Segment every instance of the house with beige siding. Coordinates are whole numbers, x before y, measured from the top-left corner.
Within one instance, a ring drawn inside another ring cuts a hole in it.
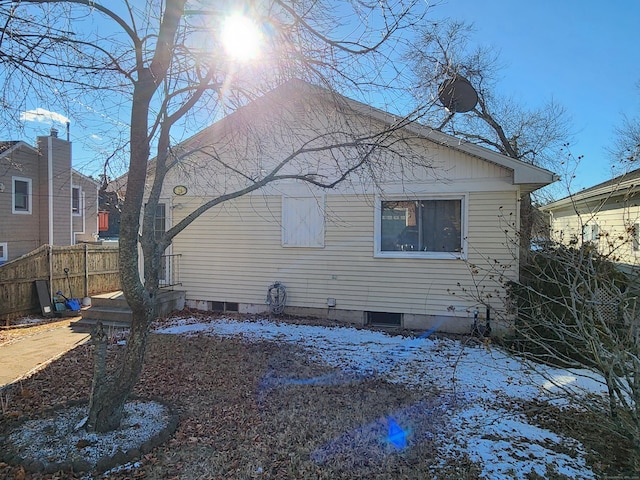
[[[271,309],[265,300],[272,285],[282,285],[286,294],[285,313],[316,316],[346,322],[468,333],[476,311],[483,322],[488,311],[496,328],[505,327],[504,283],[518,278],[518,250],[516,243],[521,196],[557,180],[555,174],[415,123],[409,123],[380,110],[296,81],[279,87],[172,148],[174,163],[165,180],[155,227],[166,231],[213,198],[230,193],[262,177],[293,152],[305,151],[279,170],[292,175],[209,209],[175,237],[167,255],[166,275],[176,277],[186,292],[187,305],[195,309],[264,313]],[[369,149],[322,150],[317,144],[344,131],[346,124],[360,133],[387,131],[384,140]],[[312,171],[320,179],[334,178],[360,155],[371,155],[370,162],[346,175],[345,181],[326,189],[294,179],[296,173]],[[149,170],[151,182],[155,165],[151,161]]]
[[[45,244],[65,246],[87,241],[94,241],[97,230],[98,200],[98,185],[95,181],[72,169],[71,142],[58,138],[56,129],[52,129],[51,135],[38,137],[35,147],[23,141],[10,141],[0,142],[0,262],[4,263],[17,258]]]
[[[542,210],[549,215],[550,233],[551,239],[561,244],[578,246],[588,243],[595,246],[600,252],[627,269],[637,268],[640,262],[640,168],[596,185],[544,206]]]

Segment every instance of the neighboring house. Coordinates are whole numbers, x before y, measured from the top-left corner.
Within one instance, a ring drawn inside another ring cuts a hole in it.
[[[549,213],[551,239],[562,244],[579,246],[587,242],[597,246],[598,250],[623,266],[636,267],[640,264],[640,169],[638,169],[596,185],[542,207],[542,211]]]
[[[475,309],[483,319],[489,305],[493,320],[504,319],[504,281],[518,279],[518,250],[515,246],[521,196],[558,179],[553,173],[416,124],[407,124],[390,136],[388,142],[400,156],[382,152],[375,167],[375,179],[360,171],[334,189],[324,190],[293,180],[282,181],[210,209],[175,238],[166,258],[179,258],[179,281],[186,292],[187,305],[199,309],[257,313],[270,311],[264,300],[272,283],[281,282],[287,290],[285,313],[320,316],[341,321],[401,326],[407,328],[469,333]],[[166,230],[208,200],[242,186],[247,177],[256,178],[285,156],[338,122],[373,131],[398,118],[368,106],[298,81],[290,81],[171,149],[181,164],[167,175],[156,221],[157,230]],[[340,165],[340,153],[309,152],[303,161],[320,174],[330,173],[330,165]],[[166,263],[166,275],[176,278],[175,263]],[[154,161],[148,169],[153,178]]]
[[[94,241],[97,233],[98,183],[71,168],[71,143],[57,137],[57,131],[53,128],[50,136],[37,137],[37,148],[22,141],[0,142],[0,262],[4,263],[19,257],[45,244],[64,246],[86,241]]]
[[[108,191],[104,188],[101,188],[99,192],[99,237],[100,239],[112,241],[117,239],[119,235],[120,213],[120,208],[118,194],[112,191]]]

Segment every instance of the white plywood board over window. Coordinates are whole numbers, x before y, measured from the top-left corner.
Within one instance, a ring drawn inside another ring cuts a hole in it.
[[[282,196],[282,247],[303,247],[320,248],[324,247],[325,227],[325,215],[324,196],[312,196],[300,197]]]

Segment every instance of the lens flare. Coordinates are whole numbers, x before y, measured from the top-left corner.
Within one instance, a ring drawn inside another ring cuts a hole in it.
[[[235,14],[226,18],[222,26],[221,37],[223,46],[227,54],[237,60],[242,61],[247,61],[255,58],[259,55],[262,42],[262,35],[259,27],[253,20],[246,16],[239,14]]]

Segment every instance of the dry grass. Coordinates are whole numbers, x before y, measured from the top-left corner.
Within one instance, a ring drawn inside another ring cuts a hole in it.
[[[442,466],[436,458],[435,433],[443,433],[446,399],[434,392],[420,394],[403,386],[372,378],[358,379],[309,361],[308,356],[293,345],[269,342],[244,343],[240,338],[225,339],[206,336],[152,335],[142,376],[135,392],[139,396],[160,398],[172,404],[180,418],[180,425],[170,441],[144,456],[138,467],[108,475],[110,479],[353,479],[430,479],[436,474],[439,479],[479,479],[480,468],[464,457]],[[44,410],[67,401],[86,398],[90,389],[92,361],[91,346],[80,346],[38,373],[5,391],[10,398],[10,410],[2,421],[20,416],[36,417]],[[411,423],[412,449],[396,449],[388,439],[390,414],[402,424]],[[0,478],[40,479],[87,478],[83,475],[70,473],[24,475],[20,468],[0,464]],[[586,446],[596,450],[612,447],[599,442],[598,432],[591,431],[581,439]],[[551,422],[547,414],[538,421],[557,431],[563,424]],[[110,358],[113,365],[123,347],[112,345]]]
[[[162,398],[173,405],[180,417],[179,427],[171,440],[144,457],[139,468],[111,475],[107,478],[190,479],[429,479],[438,468],[440,478],[477,478],[478,469],[469,462],[435,468],[433,434],[442,428],[437,394],[411,410],[401,411],[425,399],[407,388],[374,379],[349,378],[326,367],[311,363],[295,346],[265,342],[249,343],[234,339],[153,335],[150,342],[144,372],[135,392],[138,396]],[[42,410],[67,401],[87,397],[90,388],[91,347],[81,346],[7,392],[12,397],[7,418],[38,416]],[[387,416],[400,410],[400,415],[413,416],[413,435],[421,438],[416,447],[407,450],[398,449],[389,442]],[[31,479],[82,478],[67,472],[61,476],[53,474],[25,475]],[[0,478],[20,476],[20,468],[0,466]],[[112,346],[112,361],[123,347]],[[324,380],[322,385],[307,381],[318,377]]]

